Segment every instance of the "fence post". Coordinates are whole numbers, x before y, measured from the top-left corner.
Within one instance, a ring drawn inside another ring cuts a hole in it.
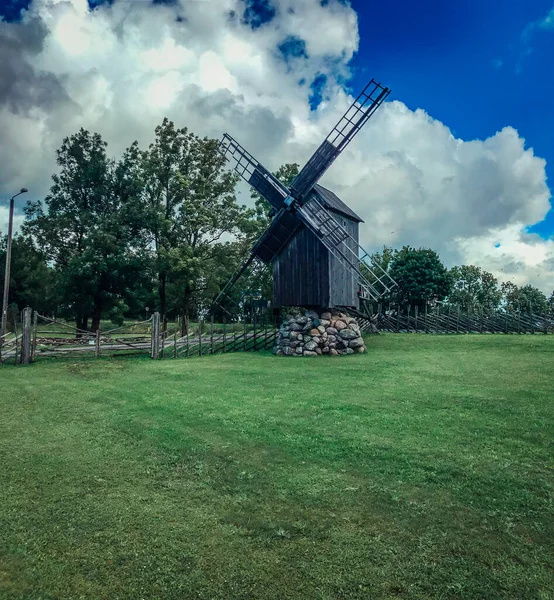
[[[177,334],[175,331],[174,336],[174,358],[177,358]]]
[[[456,332],[459,333],[460,314],[460,307],[458,304],[457,309],[457,317],[456,328]]]
[[[424,320],[424,329],[425,333],[428,333],[428,320],[427,322],[428,314],[428,310],[427,303],[425,303]]]
[[[203,328],[203,324],[202,320],[199,320],[198,327],[199,350],[199,355],[201,358],[202,354],[202,338]]]
[[[26,307],[23,311],[22,318],[22,339],[20,360],[21,364],[29,364],[31,360],[31,337],[32,315],[32,310],[30,307]]]
[[[223,326],[223,353],[226,353],[226,319],[224,319]]]
[[[17,313],[14,313],[13,317],[14,325],[15,342],[14,351],[15,351],[14,358],[14,364],[18,364],[18,339],[17,318]]]
[[[160,313],[155,311],[152,315],[152,329],[151,352],[151,359],[159,359],[159,346],[160,324]]]
[[[246,341],[247,330],[246,317],[244,317],[244,334],[243,347],[243,351],[246,351]]]
[[[37,311],[33,311],[33,334],[31,354],[31,361],[34,362],[36,354],[37,339],[38,317],[38,313]]]
[[[100,329],[97,329],[96,333],[95,344],[95,358],[99,358],[101,354],[101,344]]]
[[[186,325],[185,323],[186,331],[186,356],[190,358],[189,334],[190,336],[190,325],[189,318],[190,317],[186,316]]]
[[[214,353],[214,349],[213,342],[214,344],[213,336],[214,318],[212,314],[211,320],[210,333],[210,337],[211,351],[210,351],[213,356]]]
[[[415,332],[417,335],[418,331],[418,305],[416,305],[414,310],[415,314]]]

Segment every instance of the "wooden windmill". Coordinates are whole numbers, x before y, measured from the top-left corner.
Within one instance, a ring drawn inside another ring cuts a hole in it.
[[[370,256],[359,244],[358,228],[362,219],[333,193],[317,183],[322,176],[391,92],[372,79],[299,173],[288,189],[228,134],[224,134],[219,147],[221,152],[245,181],[270,203],[276,213],[270,225],[253,247],[247,260],[234,274],[215,301],[221,303],[238,280],[254,262],[273,266],[274,292],[273,304],[276,309],[286,306],[302,306],[308,308],[339,308],[359,309],[359,295],[377,300],[395,286],[395,282],[379,265],[372,263]]]

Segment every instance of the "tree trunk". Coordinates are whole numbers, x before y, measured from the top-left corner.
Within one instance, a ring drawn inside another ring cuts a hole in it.
[[[181,336],[187,335],[187,325],[189,321],[190,312],[192,297],[192,290],[189,285],[185,285],[183,300],[183,307],[181,315],[182,319],[181,326]]]
[[[98,296],[94,298],[94,303],[92,320],[91,327],[91,331],[96,332],[100,327],[101,316],[102,308],[102,298]]]
[[[166,287],[167,279],[166,274],[159,274],[158,281],[158,291],[160,303],[160,309],[161,331],[163,332],[167,331],[167,308]]]
[[[88,316],[84,312],[84,308],[80,307],[77,314],[76,319],[76,326],[78,330],[86,331],[88,324]],[[77,339],[81,338],[83,334],[79,331],[77,331],[76,336]]]

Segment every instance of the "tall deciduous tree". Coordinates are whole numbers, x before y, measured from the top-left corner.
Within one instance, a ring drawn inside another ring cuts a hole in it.
[[[457,304],[462,310],[466,311],[473,307],[478,306],[482,308],[484,312],[489,313],[498,309],[502,297],[502,293],[498,285],[498,281],[491,273],[484,271],[479,267],[472,265],[454,266],[449,272],[452,280],[452,288],[448,296],[448,300],[453,304]]]
[[[55,270],[47,265],[45,254],[38,250],[30,237],[16,235],[13,240],[11,260],[9,298],[10,303],[15,303],[20,311],[28,305],[43,314],[55,312],[57,302],[55,284]],[[4,282],[6,250],[6,236],[0,239],[0,281]]]
[[[45,200],[46,212],[41,202],[29,203],[26,208],[27,219],[23,229],[36,240],[40,248],[56,267],[63,296],[80,329],[88,329],[88,317],[92,316],[91,329],[95,330],[99,327],[102,313],[120,302],[126,281],[134,278],[139,270],[140,253],[136,251],[137,238],[136,234],[135,211],[129,208],[129,204],[136,204],[134,178],[126,174],[132,161],[128,151],[122,161],[117,164],[107,156],[105,143],[99,134],[81,128],[79,132],[65,139],[57,153],[57,161],[60,171],[53,176],[53,184]]]
[[[395,253],[389,272],[398,285],[396,293],[398,300],[401,304],[422,307],[442,300],[450,293],[451,281],[446,268],[435,251],[425,248],[414,249],[405,245],[401,250]]]
[[[537,314],[548,311],[548,301],[545,294],[537,288],[531,285],[527,285],[519,287],[512,282],[504,282],[501,287],[504,298],[506,309],[511,311],[524,313],[528,314],[533,313]]]
[[[251,212],[237,204],[234,190],[239,177],[224,169],[225,160],[217,150],[217,140],[198,137],[186,128],[178,129],[169,119],[164,119],[163,123],[155,129],[155,142],[142,154],[144,194],[149,211],[149,219],[151,238],[155,251],[155,269],[157,276],[160,309],[165,324],[168,310],[168,283],[173,282],[175,288],[180,290],[175,304],[185,323],[196,300],[209,289],[218,271],[216,258],[222,244],[229,243],[233,236],[241,235]]]

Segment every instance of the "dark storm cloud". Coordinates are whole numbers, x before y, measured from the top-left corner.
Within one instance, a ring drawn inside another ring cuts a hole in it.
[[[69,99],[59,80],[54,74],[42,72],[33,66],[33,57],[41,52],[48,31],[40,19],[35,18],[26,22],[12,23],[0,22],[0,106],[5,106],[13,113],[25,113],[34,107],[49,108],[60,102],[65,102]]]

